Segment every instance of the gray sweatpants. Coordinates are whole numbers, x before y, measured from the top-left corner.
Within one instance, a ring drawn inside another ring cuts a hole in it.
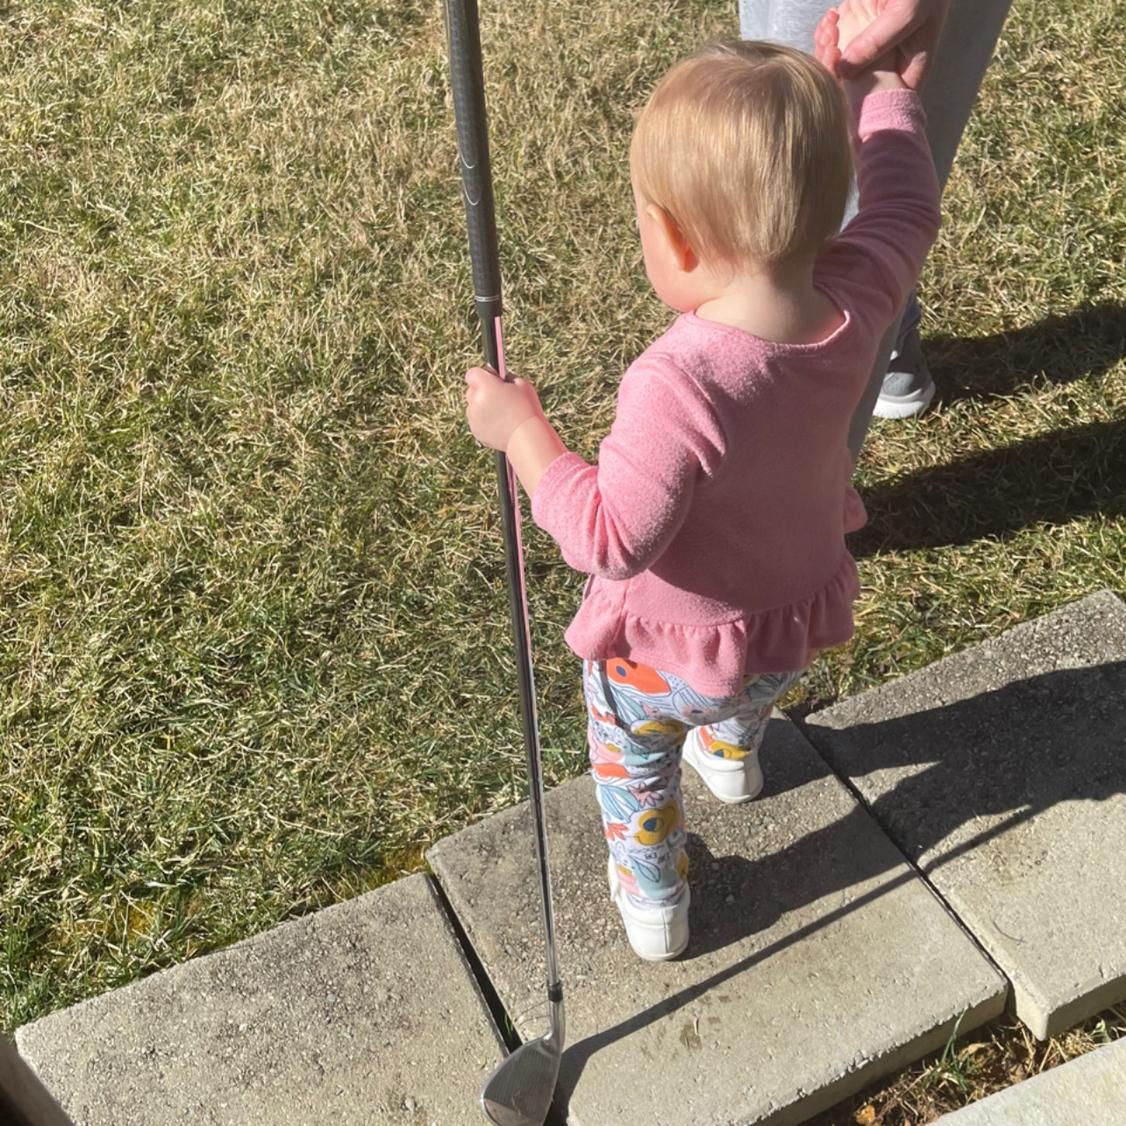
[[[940,185],[945,185],[959,142],[1012,0],[953,0],[939,47],[921,95],[928,119],[928,134]],[[822,15],[832,4],[827,0],[738,0],[742,38],[778,41],[811,53],[815,26]],[[852,421],[849,444],[855,459],[866,434],[898,330],[898,321],[883,338],[871,379]]]

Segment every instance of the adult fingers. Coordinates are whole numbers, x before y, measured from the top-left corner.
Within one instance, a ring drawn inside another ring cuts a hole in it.
[[[939,41],[941,37],[949,7],[948,0],[931,0],[931,6],[928,10],[926,19],[921,23],[917,32],[911,37],[906,65],[901,68],[901,76],[905,84],[915,90],[919,89],[934,58]]]
[[[839,31],[839,15],[835,9],[829,9],[820,19],[815,29],[814,35],[815,57],[830,70],[834,70],[836,61],[839,60],[840,54],[838,47]]]
[[[836,42],[839,35],[839,14],[835,8],[830,8],[825,12],[816,25],[814,32],[814,40],[817,45]]]
[[[853,77],[864,71],[867,67],[919,27],[923,20],[923,16],[919,9],[921,5],[905,5],[887,9],[863,31],[858,34],[846,47],[842,54],[839,66],[840,74],[846,78]]]
[[[837,69],[841,56],[840,48],[833,42],[815,47],[815,56],[819,62],[835,75],[837,74]]]
[[[819,20],[814,31],[815,42],[828,42],[836,39],[838,33],[839,13],[835,8],[829,8]]]
[[[921,49],[914,52],[901,73],[901,79],[906,87],[918,91],[928,70],[933,57],[933,51]]]
[[[834,43],[825,45],[818,45],[815,49],[815,59],[834,75],[838,73],[837,69],[841,58],[841,53]]]

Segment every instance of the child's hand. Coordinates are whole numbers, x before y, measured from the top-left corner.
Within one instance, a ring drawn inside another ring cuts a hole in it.
[[[544,417],[537,395],[532,385],[523,379],[506,382],[493,372],[481,367],[475,367],[466,372],[467,389],[466,393],[467,417],[471,431],[476,438],[485,445],[497,450],[506,451],[512,435],[521,424],[533,417]]]

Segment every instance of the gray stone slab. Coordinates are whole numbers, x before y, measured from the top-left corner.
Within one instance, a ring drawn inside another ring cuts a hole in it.
[[[638,1122],[695,1126],[798,1123],[885,1073],[943,1044],[959,1015],[966,1030],[1003,1011],[1007,985],[789,721],[777,716],[770,724],[762,755],[767,784],[759,800],[740,806],[721,806],[689,770],[684,784],[692,884],[691,943],[683,959],[665,964],[643,964],[631,953],[606,888],[604,844],[591,779],[584,777],[550,792],[546,798],[561,962],[566,992],[568,1040],[562,1063],[558,1097],[573,1126],[608,1126]],[[430,860],[517,1029],[526,1040],[547,1030],[538,885],[526,803],[448,838],[431,849]]]
[[[400,1123],[422,1126],[479,1122],[478,1089],[504,1052],[430,879],[420,874],[286,924],[218,952],[183,964],[26,1025],[17,1032],[18,1049],[79,1126],[160,1126],[185,1123],[230,1126],[330,1123],[336,1126]]]
[[[1126,605],[1104,591],[904,678],[807,718],[806,732],[837,772],[851,780],[886,830],[918,866],[1012,981],[1015,1011],[1039,1039],[1053,1035],[1126,997],[1126,672]]]
[[[942,1126],[1122,1126],[1126,1121],[1126,1039],[1121,1039],[938,1119]]]

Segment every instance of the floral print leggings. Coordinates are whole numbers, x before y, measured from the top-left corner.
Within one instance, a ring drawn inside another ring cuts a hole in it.
[[[588,716],[588,741],[591,764],[607,842],[623,888],[636,905],[674,905],[686,889],[687,861],[680,790],[681,756],[686,737],[695,740],[700,751],[730,760],[758,753],[774,702],[802,676],[800,671],[747,677],[740,693],[727,697],[703,696],[678,676],[617,657],[601,661],[585,661],[583,682]]]

